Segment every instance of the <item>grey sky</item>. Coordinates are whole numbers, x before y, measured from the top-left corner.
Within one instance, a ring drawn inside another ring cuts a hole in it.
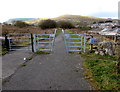
[[[118,1],[120,0],[1,0],[0,11],[1,11],[0,18],[0,22],[2,22],[11,18],[50,18],[57,17],[61,15],[69,14],[76,15],[90,16],[101,17],[114,17],[118,18]]]

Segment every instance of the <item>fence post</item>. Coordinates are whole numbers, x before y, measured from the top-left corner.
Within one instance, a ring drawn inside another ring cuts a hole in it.
[[[34,45],[33,38],[33,34],[31,32],[31,42],[32,48],[32,52],[34,52]]]
[[[90,49],[92,52],[93,48],[93,43],[91,41],[90,45]],[[93,37],[93,36],[92,34],[90,39],[94,38]]]
[[[36,43],[37,39],[36,38],[36,34],[33,35],[34,41],[34,52],[36,52]]]
[[[115,35],[114,40],[114,42],[117,42],[117,37],[119,36]]]
[[[90,43],[90,49],[92,52],[93,48],[93,43]]]
[[[84,36],[84,52],[86,52],[86,33]]]
[[[6,33],[5,36],[5,46],[8,52],[9,50],[9,44],[10,46],[9,42],[10,38],[9,40]]]
[[[54,34],[56,34],[57,29],[55,29]]]

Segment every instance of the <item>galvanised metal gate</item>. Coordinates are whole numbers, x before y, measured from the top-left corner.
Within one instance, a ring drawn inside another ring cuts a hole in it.
[[[39,51],[53,51],[54,44],[56,33],[56,29],[54,33],[55,34],[35,34],[33,35],[34,41],[34,52]]]
[[[9,46],[9,50],[32,50],[32,52],[41,51],[53,51],[54,43],[55,42],[56,30],[55,31],[53,34],[35,34],[25,33],[13,34],[9,34],[7,39],[8,39]],[[85,52],[86,50],[86,35],[84,34],[70,34],[66,33],[63,29],[62,31],[64,34],[64,39],[66,47],[66,49],[68,52],[83,51]]]
[[[85,52],[86,50],[86,35],[84,34],[70,34],[66,33],[63,29],[62,31],[64,34],[64,40],[67,52],[74,52],[78,51],[76,52],[83,51]]]
[[[54,41],[55,41],[56,29],[53,34],[37,34],[23,33],[7,34],[5,37],[5,41],[7,46],[10,51],[15,50],[20,50],[22,51],[27,50],[31,50],[32,52],[41,51],[53,51]]]
[[[9,50],[31,50],[32,46],[31,45],[31,37],[32,37],[30,33],[14,33],[16,34],[12,33],[10,34],[8,34],[7,37],[9,45]]]

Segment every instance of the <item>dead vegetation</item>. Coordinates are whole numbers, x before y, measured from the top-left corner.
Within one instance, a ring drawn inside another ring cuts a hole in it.
[[[15,27],[17,26],[7,25],[3,25],[2,28],[2,34],[16,33],[29,33],[38,34],[42,34],[46,33],[44,34],[49,33],[53,33],[54,31],[54,29],[50,29],[42,30],[41,28],[34,26],[28,26],[23,28]]]

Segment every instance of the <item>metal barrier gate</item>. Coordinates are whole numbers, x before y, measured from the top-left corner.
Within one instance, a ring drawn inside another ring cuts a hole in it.
[[[9,50],[31,50],[32,46],[31,45],[31,34],[29,33],[18,33],[14,34],[12,33],[7,35],[8,38],[7,38],[9,42]]]
[[[78,52],[76,51],[80,52],[78,51],[84,51],[85,53],[86,49],[86,35],[84,34],[70,34],[66,33],[63,29],[62,31],[64,34],[64,40],[67,52]]]
[[[53,34],[37,34],[23,33],[17,33],[13,34],[15,33],[5,35],[5,40],[6,46],[10,51],[15,50],[22,50],[20,51],[25,50],[31,50],[32,52],[41,51],[53,51],[54,41],[55,41],[56,29],[55,30]]]
[[[56,29],[54,33],[55,34],[35,34],[33,35],[34,41],[34,52],[39,51],[53,51],[54,44],[56,33]]]
[[[35,34],[25,33],[13,34],[9,34],[7,39],[10,39],[8,40],[9,44],[9,50],[32,50],[32,52],[41,51],[53,51],[54,43],[55,42],[56,30],[55,30],[53,34]],[[66,47],[66,49],[68,52],[83,51],[85,52],[86,50],[86,35],[84,34],[70,34],[66,33],[63,29],[62,31],[64,34],[64,39]]]

